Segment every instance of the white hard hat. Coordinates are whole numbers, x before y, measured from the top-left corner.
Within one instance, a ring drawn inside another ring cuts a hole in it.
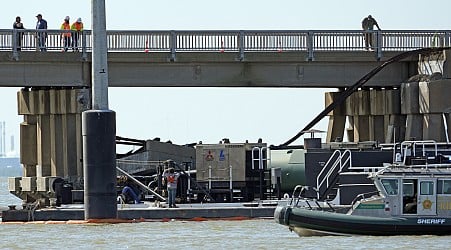
[[[82,20],[83,19],[79,18],[77,20],[78,23],[82,22]]]
[[[70,20],[70,17],[68,16],[66,16],[64,20]]]

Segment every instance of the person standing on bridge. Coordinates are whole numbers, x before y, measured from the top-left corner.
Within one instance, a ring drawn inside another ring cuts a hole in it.
[[[78,43],[80,39],[80,36],[83,30],[83,23],[81,18],[79,18],[71,25],[72,35],[72,45],[73,51],[78,51]]]
[[[365,45],[365,49],[368,50],[374,49],[373,48],[373,34],[374,26],[376,26],[379,31],[381,30],[376,20],[370,15],[367,16],[369,17],[365,17],[362,21],[362,28],[364,32]]]
[[[62,35],[64,43],[64,50],[66,53],[71,45],[71,32],[63,32]],[[69,16],[66,16],[63,23],[62,24],[60,29],[63,30],[69,31],[71,30],[71,26],[69,22],[70,19]]]
[[[22,40],[23,34],[22,32],[17,32],[16,35],[16,49],[17,51],[21,51],[22,44]],[[24,29],[23,23],[21,21],[21,17],[19,16],[17,16],[15,22],[13,24],[13,29]]]
[[[36,16],[37,20],[36,28],[37,32],[37,44],[40,51],[47,51],[46,46],[47,33],[44,31],[42,30],[47,30],[47,21],[43,19],[41,14],[39,14]]]

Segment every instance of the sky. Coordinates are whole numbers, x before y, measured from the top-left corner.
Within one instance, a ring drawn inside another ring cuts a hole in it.
[[[203,143],[216,143],[223,138],[229,138],[232,142],[257,141],[259,137],[269,144],[277,145],[292,137],[320,112],[324,107],[324,92],[336,90],[334,89],[202,88],[109,88],[109,107],[117,113],[117,135],[139,139],[151,139],[159,136],[164,141],[170,140],[174,143],[181,144],[203,141]],[[112,30],[359,30],[363,17],[372,14],[383,30],[451,30],[451,0],[410,1],[326,0],[305,1],[301,0],[244,0],[213,1],[201,0],[167,0],[163,1],[143,0],[120,1],[116,0],[106,0],[107,29]],[[81,16],[86,29],[91,29],[91,1],[83,0],[72,2],[52,0],[39,1],[23,0],[18,4],[13,1],[4,1],[0,10],[0,29],[10,29],[16,16],[21,16],[25,28],[34,29],[38,12],[47,20],[49,29],[59,29],[65,16],[71,16],[71,22]],[[17,151],[19,135],[19,125],[23,118],[17,114],[16,92],[18,88],[0,88],[0,121],[6,121],[7,127],[6,134],[8,146],[11,134],[15,137]],[[315,128],[323,130],[327,130],[327,120],[323,119]],[[261,108],[255,109],[256,104]]]

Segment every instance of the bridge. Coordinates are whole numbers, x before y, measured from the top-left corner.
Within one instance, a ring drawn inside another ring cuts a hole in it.
[[[426,30],[411,31],[407,30],[372,31],[374,46],[369,51],[365,46],[363,31],[349,30],[315,30],[295,31],[231,30],[229,31],[107,31],[109,70],[109,86],[114,87],[129,87],[133,86],[146,87],[348,87],[363,75],[388,58],[405,51],[427,47],[449,46],[451,42],[451,31],[447,30],[436,31]],[[81,33],[80,51],[75,53],[62,53],[64,46],[62,39],[63,30],[0,30],[0,86],[25,87],[89,87],[91,82],[91,61],[92,33],[88,30]],[[367,83],[367,86],[389,87],[394,86],[416,74],[417,58],[409,58],[392,65]],[[38,33],[45,33],[47,37],[46,52],[39,52],[36,39]]]
[[[366,48],[363,31],[308,31],[107,31],[109,80],[109,87],[326,87],[337,87],[346,91],[326,93],[326,105],[335,102],[343,93],[353,89],[353,84],[363,76],[400,53],[422,48],[451,46],[451,31],[372,31],[373,48]],[[26,201],[36,190],[46,192],[45,181],[54,176],[60,176],[80,187],[83,174],[82,157],[81,113],[90,108],[91,64],[91,31],[81,33],[80,49],[76,52],[61,52],[64,48],[61,30],[0,30],[0,87],[24,87],[17,95],[18,113],[24,117],[24,122],[20,124],[20,157],[25,171],[20,183],[15,183]],[[447,108],[451,107],[449,80],[451,67],[446,62],[448,55],[438,49],[436,55],[420,60],[418,55],[406,57],[401,60],[390,60],[391,64],[373,77],[366,77],[365,88],[360,88],[329,113],[328,143],[342,137],[346,130],[349,141],[358,142],[365,141],[392,142],[411,138],[444,141],[451,129],[451,116]],[[47,36],[46,52],[40,52],[36,42],[37,32],[45,32]],[[410,83],[405,80],[420,74],[429,76],[440,73],[433,83],[420,78]]]

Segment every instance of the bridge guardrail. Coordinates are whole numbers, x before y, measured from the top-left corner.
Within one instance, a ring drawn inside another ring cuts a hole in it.
[[[245,52],[279,52],[302,51],[307,52],[307,60],[313,60],[315,52],[324,51],[362,51],[366,50],[364,31],[356,30],[308,30],[266,31],[262,30],[194,31],[131,31],[109,30],[107,34],[107,46],[109,52],[170,52],[174,61],[177,52],[237,52],[240,60],[244,59]],[[373,50],[377,58],[381,58],[383,51],[404,51],[428,47],[451,46],[451,30],[434,31],[426,30],[385,30],[383,31],[372,31]],[[2,29],[0,33],[0,51],[11,51],[15,53],[19,51],[37,51],[37,34],[44,31],[30,30],[20,30]],[[64,47],[62,36],[67,31],[61,30],[45,30],[47,39],[45,44],[48,52],[62,51]],[[81,33],[79,45],[84,57],[92,48],[92,37],[90,29]]]

